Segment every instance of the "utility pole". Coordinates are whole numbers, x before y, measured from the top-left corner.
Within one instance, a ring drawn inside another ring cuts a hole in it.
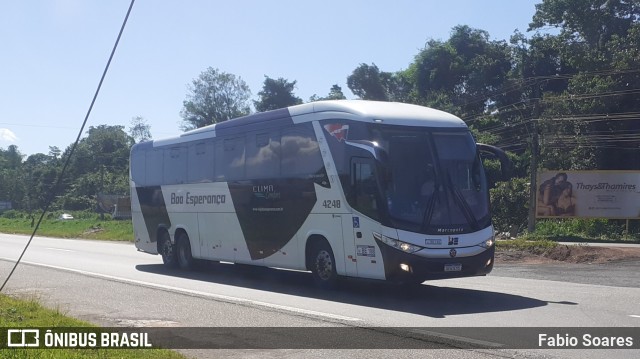
[[[536,202],[537,174],[539,143],[537,123],[537,119],[534,119],[533,126],[533,132],[531,144],[530,176],[530,192],[529,205],[528,228],[528,232],[532,233],[535,229]]]
[[[102,194],[104,195],[104,163],[100,168],[100,186]],[[100,219],[104,221],[104,211],[100,206],[98,203],[98,207],[100,211]]]
[[[533,119],[531,147],[530,174],[530,193],[529,206],[528,227],[528,232],[531,233],[535,230],[536,218],[535,219],[536,213],[537,175],[539,148],[539,137],[538,130],[540,95],[540,87],[536,84],[533,89],[533,99],[535,102],[532,109],[532,115]]]

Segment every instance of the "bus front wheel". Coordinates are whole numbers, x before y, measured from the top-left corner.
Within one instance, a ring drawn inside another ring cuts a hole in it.
[[[171,268],[176,267],[177,263],[177,258],[176,254],[175,247],[171,242],[169,233],[165,231],[161,236],[160,241],[158,245],[158,251],[162,258],[163,262],[166,266]]]
[[[329,244],[325,241],[322,241],[314,243],[310,258],[311,260],[311,270],[316,284],[322,288],[327,289],[332,289],[336,287],[338,279],[336,268],[334,255]]]

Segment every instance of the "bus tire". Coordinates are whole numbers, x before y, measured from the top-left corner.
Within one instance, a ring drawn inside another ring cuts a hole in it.
[[[311,251],[310,260],[312,273],[315,283],[320,287],[324,289],[333,289],[337,286],[338,278],[336,269],[335,258],[330,246],[325,240],[314,242]]]
[[[171,268],[175,268],[177,265],[177,259],[176,250],[175,246],[171,242],[170,236],[167,231],[163,231],[160,237],[158,245],[158,251],[162,258],[164,265]]]
[[[183,270],[193,270],[195,266],[195,259],[193,258],[189,238],[187,234],[183,232],[177,232],[176,249],[176,254],[178,266]]]

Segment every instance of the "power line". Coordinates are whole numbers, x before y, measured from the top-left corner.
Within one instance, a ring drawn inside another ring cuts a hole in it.
[[[585,72],[581,72],[573,74],[556,74],[552,75],[531,77],[519,80],[504,86],[499,90],[493,92],[487,95],[483,95],[478,99],[468,101],[461,106],[466,106],[480,102],[486,102],[497,96],[504,96],[511,92],[529,87],[546,81],[547,82],[553,80],[566,80],[571,79],[577,76],[589,76],[591,77],[609,75],[623,75],[627,74],[640,73],[640,69],[612,70],[606,70]],[[503,106],[499,109],[504,109],[520,103],[530,103],[526,107],[531,106],[531,102],[541,100],[538,98],[529,98],[507,105]],[[474,114],[461,118],[466,122],[474,121],[476,117],[481,117],[488,114]],[[591,94],[581,94],[587,96]],[[582,95],[573,95],[577,97]]]
[[[135,1],[136,0],[131,0],[130,4],[114,45],[92,100],[78,134],[76,139],[67,157],[61,172],[59,174],[55,185],[49,193],[49,196],[46,201],[46,204],[38,221],[29,239],[22,252],[9,274],[0,288],[0,292],[2,291],[14,272],[30,245],[43,219],[56,195],[72,156],[79,142],[101,88],[120,40]]]
[[[516,80],[514,82],[504,86],[500,89],[493,92],[487,95],[483,95],[475,99],[471,99],[462,105],[466,106],[480,102],[486,102],[495,97],[506,95],[511,92],[538,84],[544,82],[548,82],[554,80],[568,80],[578,76],[590,76],[592,77],[608,75],[617,75],[639,73],[640,69],[634,69],[618,70],[612,69],[608,70],[581,72],[573,74],[559,74],[539,76],[535,76]],[[482,115],[472,115],[465,117],[468,118],[476,117]]]
[[[9,126],[17,126],[28,127],[47,128],[67,129],[75,129],[75,127],[61,126],[42,125],[32,124],[28,124],[8,123],[0,122],[0,125]]]

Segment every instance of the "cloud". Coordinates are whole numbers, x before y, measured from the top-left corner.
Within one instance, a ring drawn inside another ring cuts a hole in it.
[[[14,142],[18,139],[16,135],[10,130],[5,128],[0,128],[0,141],[5,142]]]

